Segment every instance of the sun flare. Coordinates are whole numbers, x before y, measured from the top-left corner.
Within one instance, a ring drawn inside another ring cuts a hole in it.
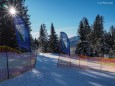
[[[16,13],[16,9],[13,7],[11,7],[9,11],[11,13],[9,14],[15,15]]]

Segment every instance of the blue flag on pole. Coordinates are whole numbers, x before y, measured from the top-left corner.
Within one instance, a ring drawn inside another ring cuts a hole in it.
[[[16,16],[14,16],[14,22],[16,34],[16,37],[18,42],[18,46],[27,50],[28,51],[30,51],[30,38],[29,29],[25,23],[24,19],[20,16],[18,15]]]
[[[60,32],[60,42],[61,46],[60,50],[65,53],[70,55],[70,44],[67,34],[64,32]]]

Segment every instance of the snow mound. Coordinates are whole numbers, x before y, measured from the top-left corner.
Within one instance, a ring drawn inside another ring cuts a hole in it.
[[[50,53],[46,54],[39,54],[37,58],[36,65],[35,69],[34,69],[23,74],[11,79],[1,82],[0,81],[0,86],[115,86],[115,73],[102,71],[97,70],[93,70],[87,69],[86,70],[77,68],[71,68],[73,69],[65,68],[61,68],[57,67],[57,59],[59,55],[55,54],[51,54]]]

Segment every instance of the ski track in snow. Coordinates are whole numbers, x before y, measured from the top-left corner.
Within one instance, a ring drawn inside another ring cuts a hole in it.
[[[0,82],[0,86],[115,86],[115,73],[108,72],[96,70],[85,69],[73,68],[67,68],[57,67],[57,61],[58,55],[54,54],[39,54],[37,58],[36,67],[36,68],[31,71],[29,71],[25,73],[23,73],[23,74],[11,79],[3,81],[4,82]]]

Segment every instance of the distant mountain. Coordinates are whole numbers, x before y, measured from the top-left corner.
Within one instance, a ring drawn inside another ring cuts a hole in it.
[[[75,36],[70,38],[69,37],[70,43],[70,47],[76,46],[76,44],[80,39],[80,37],[79,36]]]

